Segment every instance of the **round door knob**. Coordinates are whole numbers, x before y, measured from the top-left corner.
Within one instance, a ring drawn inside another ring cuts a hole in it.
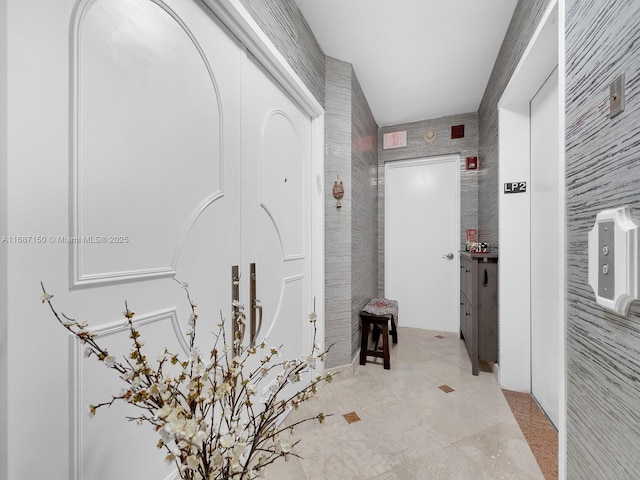
[[[453,260],[454,256],[454,254],[453,253],[449,253],[441,256],[443,257],[441,258],[447,258],[449,260]]]

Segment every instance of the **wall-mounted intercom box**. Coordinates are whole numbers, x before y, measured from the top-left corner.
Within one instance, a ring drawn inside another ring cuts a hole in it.
[[[631,303],[640,298],[639,237],[640,211],[627,206],[603,211],[596,215],[595,225],[588,235],[588,280],[596,296],[596,302],[602,306],[623,315],[627,315]]]

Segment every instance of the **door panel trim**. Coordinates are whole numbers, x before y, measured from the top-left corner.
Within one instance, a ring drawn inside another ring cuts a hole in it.
[[[83,386],[85,379],[83,375],[83,365],[87,360],[84,356],[85,345],[73,336],[69,336],[69,371],[70,379],[69,383],[70,449],[70,475],[72,480],[79,480],[85,477],[84,464],[86,442],[83,441],[83,429],[86,423],[91,421],[86,412],[88,401],[83,395]],[[169,322],[183,353],[187,355],[190,350],[186,334],[182,329],[178,320],[178,314],[176,308],[169,308],[139,315],[133,320],[133,324],[138,329],[144,325],[160,322]],[[111,335],[123,334],[128,337],[129,327],[127,320],[120,320],[88,329],[92,333],[98,338]]]
[[[147,0],[162,9],[184,32],[193,45],[202,60],[210,78],[217,105],[219,132],[218,158],[220,159],[218,170],[219,179],[218,190],[204,200],[193,212],[179,234],[172,257],[165,260],[164,264],[147,268],[118,270],[95,273],[86,273],[83,269],[83,238],[91,236],[91,232],[85,232],[82,221],[83,205],[82,197],[83,185],[81,173],[83,160],[80,145],[81,141],[82,121],[80,111],[81,104],[82,72],[81,57],[82,49],[83,29],[86,18],[96,4],[97,0],[80,0],[72,12],[72,23],[70,39],[70,127],[70,191],[69,236],[71,240],[69,244],[70,253],[69,258],[70,284],[71,288],[102,285],[113,283],[131,282],[146,279],[167,278],[175,275],[180,252],[193,225],[203,211],[214,202],[223,196],[224,122],[219,90],[213,70],[202,48],[193,33],[176,12],[160,0]]]

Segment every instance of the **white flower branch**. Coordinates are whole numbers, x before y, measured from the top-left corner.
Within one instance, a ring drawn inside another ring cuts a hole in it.
[[[314,331],[311,353],[298,359],[278,361],[281,348],[267,348],[265,341],[257,346],[243,346],[245,319],[243,307],[234,304],[232,321],[238,325],[232,343],[228,342],[223,318],[218,325],[218,332],[213,334],[213,344],[208,357],[202,355],[195,343],[198,317],[186,283],[176,280],[185,291],[191,312],[188,322],[189,358],[185,359],[164,349],[154,365],[146,356],[140,334],[133,321],[135,315],[126,302],[124,312],[132,345],[129,355],[119,360],[98,344],[95,334],[90,331],[86,322],[81,322],[56,311],[52,302],[53,295],[47,292],[42,282],[42,302],[47,303],[54,316],[65,329],[86,345],[85,356],[94,356],[109,368],[116,371],[125,386],[119,394],[104,402],[88,406],[91,417],[101,408],[122,401],[142,410],[142,414],[126,418],[139,424],[150,424],[160,436],[157,446],[167,452],[166,461],[175,462],[182,480],[254,479],[260,476],[265,467],[282,457],[297,456],[292,450],[299,441],[282,440],[281,436],[288,432],[292,434],[296,426],[311,420],[324,421],[326,415],[322,413],[284,427],[279,426],[285,415],[316,394],[318,383],[331,381],[333,376],[317,374],[308,384],[286,397],[284,392],[287,386],[301,381],[303,374],[314,371],[318,361],[323,362],[329,349],[321,352],[317,342],[316,313],[308,315]],[[255,400],[261,383],[275,373],[275,378],[260,400]],[[180,371],[172,377],[164,371],[170,366]],[[259,355],[264,355],[249,372],[249,364]]]

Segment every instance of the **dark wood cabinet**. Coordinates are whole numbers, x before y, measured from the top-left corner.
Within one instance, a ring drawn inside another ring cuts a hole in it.
[[[480,361],[497,362],[498,357],[497,293],[498,257],[493,254],[473,254],[466,252],[460,252],[460,334],[465,343],[471,359],[473,375],[478,375]]]

